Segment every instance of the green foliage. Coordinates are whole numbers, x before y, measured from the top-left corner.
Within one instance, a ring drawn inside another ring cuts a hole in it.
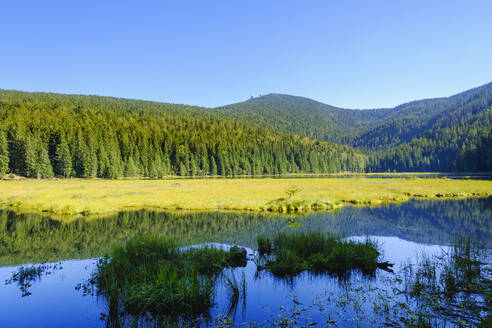
[[[455,241],[451,250],[438,256],[424,257],[420,260],[415,269],[411,266],[404,267],[405,279],[405,292],[435,316],[451,317],[456,323],[465,321],[476,325],[480,324],[479,320],[483,318],[482,324],[487,323],[488,319],[483,316],[490,312],[490,290],[491,284],[489,263],[483,262],[487,257],[487,250],[476,241],[466,236]]]
[[[36,139],[28,135],[25,140],[25,151],[24,155],[25,167],[25,172],[16,172],[27,176],[33,178],[50,178],[54,176],[52,165],[49,158],[48,149],[41,139]]]
[[[9,159],[8,171],[25,176],[48,178],[56,174],[60,176],[119,178],[124,176],[160,178],[172,175],[191,176],[218,175],[225,176],[300,173],[333,173],[343,171],[363,172],[367,162],[367,156],[349,147],[311,139],[306,137],[259,127],[207,109],[180,105],[92,96],[84,96],[21,92],[0,90],[0,120],[5,128],[0,137],[0,165],[7,155]],[[5,152],[4,133],[9,147]]]
[[[0,178],[4,178],[2,177],[8,172],[9,166],[9,155],[7,138],[5,132],[2,130],[0,130]]]
[[[492,149],[490,145],[492,122],[492,83],[450,97],[416,101],[388,109],[364,110],[347,110],[326,105],[306,98],[273,94],[214,109],[104,97],[30,93],[0,90],[1,113],[0,120],[6,128],[0,135],[0,172],[7,171],[32,177],[51,177],[50,164],[57,175],[68,176],[58,165],[57,151],[64,141],[63,153],[72,156],[71,174],[80,177],[101,177],[112,178],[141,176],[159,178],[171,175],[190,176],[215,175],[225,176],[300,173],[314,173],[404,171],[490,171],[492,166]],[[8,150],[4,150],[3,132],[7,138]],[[10,164],[5,168],[6,156]],[[68,171],[69,164],[63,165]]]
[[[242,245],[252,248],[262,249],[258,236],[263,236],[269,240],[263,245],[271,245],[271,238],[280,231],[290,230],[289,225],[290,219],[284,219],[265,214],[225,212],[154,212],[150,211],[124,212],[106,218],[96,219],[77,219],[66,223],[35,214],[17,215],[4,209],[0,214],[0,265],[16,265],[28,263],[54,262],[75,258],[95,258],[109,252],[113,246],[123,244],[136,233],[150,233],[157,236],[166,236],[187,244],[196,244],[209,241],[217,241]],[[345,235],[392,235],[421,243],[432,244],[446,244],[456,234],[465,233],[480,236],[491,248],[492,234],[492,208],[488,199],[471,199],[458,201],[413,201],[399,205],[386,206],[372,209],[347,207],[339,211],[310,215],[297,221],[303,223],[296,231],[315,230]],[[271,250],[264,253],[270,254]]]
[[[56,152],[57,173],[67,178],[72,174],[72,158],[68,144],[64,139],[60,144],[57,145]]]
[[[287,194],[289,200],[290,200],[297,194],[301,191],[300,189],[295,186],[293,186],[291,187],[284,192]]]
[[[370,154],[370,160],[366,167],[367,171],[378,172],[395,170],[400,171],[490,171],[492,160],[492,153],[482,150],[478,150],[482,137],[490,136],[492,127],[492,82],[483,86],[446,98],[429,99],[412,102],[388,109],[364,110],[349,110],[337,108],[305,98],[286,95],[272,94],[216,109],[220,114],[251,122],[267,128],[274,128],[315,138],[344,144],[359,148]],[[314,172],[323,167],[315,164],[312,168]],[[475,161],[474,156],[480,157],[482,161]]]
[[[374,273],[378,264],[379,253],[375,244],[367,239],[365,243],[344,240],[329,234],[325,234],[318,232],[302,232],[293,234],[285,233],[279,233],[271,240],[264,238],[258,238],[258,250],[260,257],[259,262],[264,261],[264,268],[270,271],[276,276],[282,277],[296,275],[303,271],[310,271],[318,273],[328,272],[340,275],[344,275],[357,268],[366,274]]]
[[[136,316],[143,316],[147,314],[177,318],[198,316],[208,311],[213,304],[213,296],[215,281],[224,268],[242,265],[246,262],[246,254],[237,248],[226,251],[210,247],[196,248],[177,248],[175,241],[146,235],[133,237],[124,245],[114,248],[110,258],[106,258],[100,261],[93,280],[98,288],[98,292],[104,295],[108,301],[110,308],[118,311],[122,306],[125,314]],[[119,314],[110,311],[110,316]]]
[[[333,107],[307,98],[280,94],[270,94],[263,96],[246,101],[221,107],[215,109],[219,114],[250,122],[261,126],[303,135],[316,139],[339,143],[344,143],[349,140],[359,131],[363,130],[374,121],[390,113],[390,110],[383,109],[379,110],[350,110]]]

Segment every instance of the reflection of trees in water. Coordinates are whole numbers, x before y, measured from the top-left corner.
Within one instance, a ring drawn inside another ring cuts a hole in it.
[[[375,208],[345,208],[339,213],[333,213],[319,214],[312,217],[317,219],[319,217],[330,218],[330,230],[345,235],[364,235],[397,236],[403,239],[417,242],[433,244],[448,244],[458,235],[469,235],[481,238],[488,245],[492,244],[492,198],[487,199],[472,199],[456,201],[411,201],[398,205],[392,205]],[[319,224],[318,220],[313,220],[313,225]]]
[[[265,214],[220,212],[186,212],[160,213],[148,211],[130,212],[123,212],[107,218],[87,220],[79,219],[68,223],[64,223],[33,214],[19,215],[9,211],[0,211],[0,264],[19,264],[29,262],[37,262],[56,261],[73,258],[87,258],[99,256],[109,251],[112,246],[121,243],[137,233],[147,233],[176,238],[185,244],[213,241],[237,244],[249,247],[254,247],[258,235],[274,234],[279,231],[291,229],[292,219],[276,218]],[[424,243],[445,244],[458,235],[469,234],[479,237],[489,245],[492,244],[492,199],[470,199],[457,201],[412,201],[399,205],[392,205],[375,208],[352,208],[348,207],[336,212],[313,213],[304,218],[296,219],[303,224],[298,229],[328,231],[346,236],[353,235],[366,235],[397,236],[403,239]]]

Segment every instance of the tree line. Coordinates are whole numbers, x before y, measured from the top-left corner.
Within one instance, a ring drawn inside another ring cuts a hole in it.
[[[0,175],[11,173],[35,178],[68,177],[101,177],[105,178],[138,177],[161,178],[167,176],[201,176],[270,175],[294,173],[332,173],[344,171],[364,172],[368,157],[351,148],[285,132],[271,130],[229,118],[224,118],[204,108],[106,97],[32,93],[0,90]]]

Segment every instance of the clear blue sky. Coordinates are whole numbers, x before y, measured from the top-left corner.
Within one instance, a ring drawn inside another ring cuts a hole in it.
[[[246,99],[253,93],[284,93],[305,96],[333,105],[350,108],[385,107],[420,98],[450,95],[492,81],[492,1],[420,1],[416,0],[362,1],[253,0],[195,1],[86,1],[28,1],[2,1],[0,8],[0,88],[33,91],[94,94],[211,106],[217,106]]]

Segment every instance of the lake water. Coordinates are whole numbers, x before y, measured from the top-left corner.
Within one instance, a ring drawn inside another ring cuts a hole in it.
[[[345,208],[335,212],[315,213],[301,217],[277,217],[263,214],[219,212],[189,212],[159,213],[146,211],[121,213],[104,219],[80,220],[63,223],[37,215],[20,215],[7,211],[0,211],[0,298],[2,302],[0,309],[0,327],[107,327],[105,316],[108,312],[106,301],[102,296],[86,295],[76,286],[87,281],[96,268],[97,258],[105,254],[115,245],[122,243],[137,233],[147,233],[176,238],[185,246],[213,242],[220,246],[235,245],[247,248],[249,253],[254,253],[257,235],[271,236],[280,231],[296,230],[301,231],[314,230],[339,234],[346,238],[365,239],[367,235],[379,243],[383,260],[393,263],[397,275],[401,267],[416,262],[418,256],[436,254],[446,251],[455,238],[465,235],[478,239],[488,247],[492,247],[492,198],[454,201],[411,201],[403,204],[369,208]],[[246,281],[246,294],[236,306],[231,306],[227,289],[219,283],[215,299],[216,305],[211,309],[210,317],[194,323],[198,326],[216,326],[222,317],[232,317],[234,326],[272,326],[287,318],[297,326],[305,324],[314,326],[363,327],[380,326],[383,320],[373,313],[384,305],[384,295],[390,288],[388,281],[394,274],[379,270],[371,278],[354,271],[347,280],[325,275],[302,274],[291,280],[279,280],[265,272],[258,275],[254,261],[248,261],[247,267],[231,270],[225,273]],[[23,285],[11,280],[21,267],[27,268],[39,263],[49,263],[39,276]]]

